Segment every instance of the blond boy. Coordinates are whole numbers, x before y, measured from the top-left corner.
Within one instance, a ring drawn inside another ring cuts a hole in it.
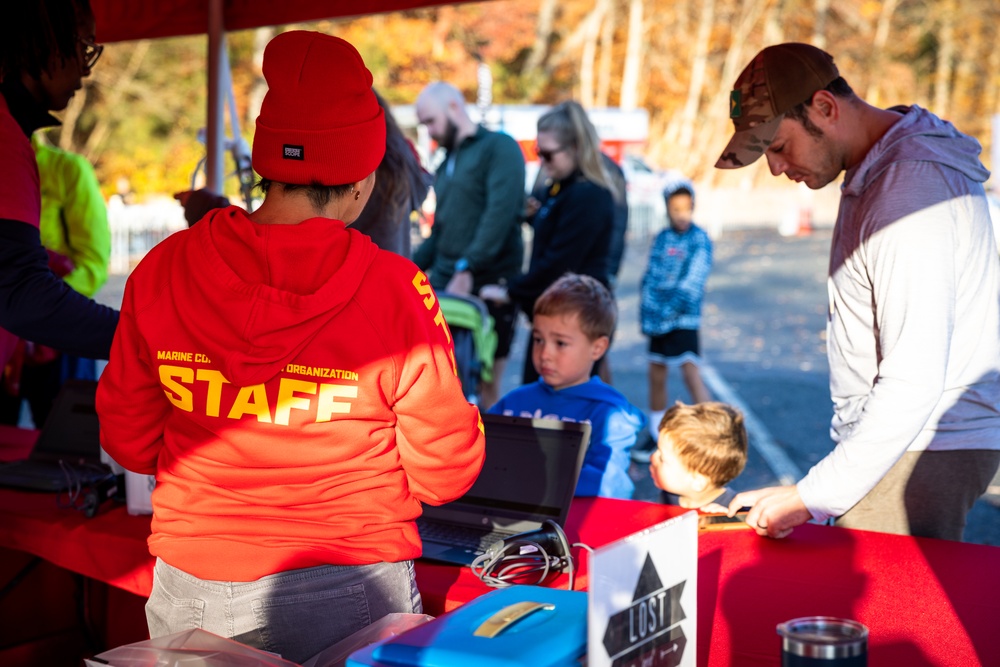
[[[703,508],[710,504],[726,507],[736,493],[725,486],[740,474],[747,462],[748,440],[742,413],[730,406],[719,402],[708,402],[689,405],[678,402],[666,411],[659,425],[657,449],[651,457],[650,472],[656,486],[664,491],[664,501],[688,508]]]

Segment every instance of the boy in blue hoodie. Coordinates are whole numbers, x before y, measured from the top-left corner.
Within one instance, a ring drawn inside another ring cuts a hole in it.
[[[617,308],[609,291],[597,280],[589,276],[567,273],[545,290],[535,303],[532,321],[532,361],[541,379],[511,391],[490,409],[491,413],[534,418],[551,418],[591,424],[592,434],[575,495],[631,498],[635,485],[628,475],[630,452],[645,424],[645,416],[617,390],[590,374],[594,364],[607,350],[617,317]]]

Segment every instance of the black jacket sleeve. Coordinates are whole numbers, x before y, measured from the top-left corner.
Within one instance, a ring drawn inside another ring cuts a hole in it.
[[[606,154],[601,153],[602,160],[612,179],[612,184],[615,188],[613,225],[608,253],[608,277],[613,284],[619,273],[624,252],[628,226],[629,209],[627,199],[627,183],[623,172],[620,166]]]
[[[544,290],[566,272],[587,272],[585,264],[594,253],[594,245],[603,245],[601,252],[606,263],[607,240],[611,230],[613,214],[613,200],[609,192],[601,187],[586,181],[579,181],[562,195],[562,200],[553,207],[550,218],[543,223],[536,221],[536,244],[539,239],[539,229],[542,224],[551,225],[551,229],[546,231],[544,247],[540,243],[533,251],[531,263],[527,272],[508,286],[509,295],[530,315],[534,302]],[[607,279],[606,268],[599,277],[603,282]]]
[[[98,303],[74,291],[48,268],[48,256],[41,244],[39,229],[23,222],[0,218],[0,326],[21,338],[49,346],[61,351],[89,358],[107,359],[118,320],[118,311]]]

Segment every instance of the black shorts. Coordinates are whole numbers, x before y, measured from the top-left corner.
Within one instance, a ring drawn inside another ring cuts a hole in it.
[[[697,330],[677,329],[666,334],[650,337],[648,358],[650,362],[669,366],[689,362],[698,364],[700,359],[699,354],[699,339]]]
[[[500,304],[486,300],[486,305],[490,314],[494,320],[494,327],[498,337],[497,347],[494,357],[496,359],[503,359],[508,356],[514,335],[518,311],[517,307],[514,303]]]

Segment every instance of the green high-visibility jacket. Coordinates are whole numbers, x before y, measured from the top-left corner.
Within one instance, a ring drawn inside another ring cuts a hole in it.
[[[75,291],[92,298],[107,280],[111,243],[106,204],[102,195],[94,169],[83,156],[60,150],[46,144],[35,135],[31,138],[36,155],[40,177],[42,207],[40,225],[41,243],[47,249],[65,256],[75,265],[72,271],[63,278]]]

